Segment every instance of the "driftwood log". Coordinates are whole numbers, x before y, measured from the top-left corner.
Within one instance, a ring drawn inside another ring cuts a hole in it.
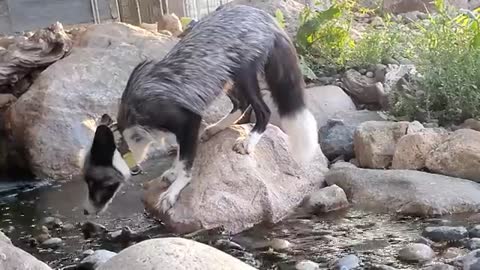
[[[64,30],[63,25],[58,22],[46,28],[40,29],[33,34],[21,36],[0,38],[0,93],[10,93],[18,97],[26,91],[30,86],[35,76],[51,64],[59,60],[68,55],[72,48],[73,44],[72,40]]]

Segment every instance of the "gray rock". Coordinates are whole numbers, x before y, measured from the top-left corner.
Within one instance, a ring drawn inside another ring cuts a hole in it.
[[[326,187],[319,190],[310,195],[307,201],[307,207],[313,212],[320,213],[324,213],[346,208],[349,204],[345,192],[341,188],[336,185],[333,185]]]
[[[81,229],[85,239],[87,239],[102,235],[106,233],[107,231],[106,227],[100,224],[94,222],[88,221],[84,223],[83,223],[81,227]]]
[[[96,250],[94,253],[88,256],[82,260],[78,266],[79,269],[86,270],[95,270],[97,269],[103,264],[116,255],[117,255],[117,253],[106,250]]]
[[[360,259],[355,255],[351,254],[346,256],[345,256],[336,261],[333,268],[336,270],[348,270],[353,269],[359,266],[360,262]]]
[[[424,244],[428,246],[433,246],[431,245],[435,243],[431,240],[427,238],[423,237],[420,237],[414,242]]]
[[[397,213],[425,216],[475,212],[480,208],[480,186],[472,181],[422,172],[407,170],[377,170],[354,168],[343,168],[339,169],[331,169],[325,179],[328,185],[336,184],[344,190],[351,204],[357,207]]]
[[[74,175],[79,173],[84,155],[91,144],[96,123],[102,114],[108,113],[115,118],[118,110],[117,106],[131,71],[139,62],[148,57],[160,59],[172,48],[176,41],[140,28],[122,23],[106,23],[89,26],[76,40],[77,45],[68,56],[50,66],[40,74],[28,91],[20,97],[16,103],[11,106],[8,120],[12,135],[27,151],[27,157],[34,173],[40,178],[69,179]]]
[[[87,256],[88,256],[92,255],[95,251],[91,249],[86,249],[88,250],[84,250],[82,253],[82,255],[86,257]]]
[[[337,121],[329,119],[326,125],[320,128],[319,133],[319,139],[322,150],[325,155],[329,160],[333,160],[340,156],[344,156],[344,158],[348,160],[354,157],[353,135],[356,129],[356,126],[347,126],[341,121]]]
[[[49,229],[59,228],[62,227],[63,223],[59,218],[53,217],[47,217],[42,220],[41,224],[45,226]]]
[[[62,226],[62,230],[66,231],[70,231],[75,230],[76,227],[74,227],[76,226],[70,223],[66,223]]]
[[[476,225],[471,228],[470,228],[468,232],[470,237],[473,238],[480,238],[480,225]]]
[[[475,250],[480,249],[480,238],[472,238],[468,239],[465,239],[464,244],[465,247],[471,250]]]
[[[453,263],[455,266],[459,267],[463,270],[476,270],[480,269],[480,249],[472,251],[470,253],[454,260]]]
[[[427,267],[423,268],[423,270],[455,270],[456,268],[454,266],[446,264],[440,263],[436,263],[438,264],[434,264]]]
[[[458,241],[468,236],[468,232],[466,228],[460,226],[456,227],[446,226],[440,226],[438,227],[426,227],[423,232],[422,235],[436,242],[451,241]]]
[[[48,265],[40,261],[33,256],[21,249],[16,247],[9,242],[0,240],[0,269],[4,270],[52,270]]]
[[[320,270],[320,265],[312,261],[308,260],[303,260],[298,262],[295,265],[295,270]]]
[[[41,243],[41,246],[45,248],[57,248],[63,245],[63,240],[61,238],[55,237],[54,238],[50,238]]]
[[[279,251],[291,249],[292,245],[289,241],[282,239],[275,238],[269,241],[269,246],[275,250]]]
[[[174,206],[165,214],[156,207],[160,195],[165,189],[165,185],[158,181],[147,184],[143,199],[147,211],[159,218],[172,230],[179,233],[185,233],[203,229],[211,229],[221,226],[227,231],[234,233],[242,231],[262,222],[271,222],[275,223],[282,219],[295,208],[299,206],[303,200],[317,188],[324,185],[324,174],[328,171],[327,160],[319,148],[312,162],[304,167],[299,166],[291,157],[288,150],[287,137],[277,126],[269,125],[262,138],[257,145],[254,153],[247,155],[241,155],[232,150],[232,146],[240,135],[251,128],[251,125],[236,125],[221,132],[207,141],[199,145],[197,152],[197,162],[192,171],[192,182],[184,188]]]
[[[342,81],[344,83],[346,91],[362,104],[378,104],[380,100],[378,93],[377,86],[375,85],[376,81],[374,78],[370,78],[363,75],[359,72],[353,69],[345,71]]]
[[[130,269],[141,270],[164,269],[193,269],[226,270],[253,270],[256,269],[235,258],[210,246],[191,240],[180,238],[160,238],[143,241],[123,250],[111,259],[99,267],[98,270],[107,270]]]
[[[387,265],[375,265],[368,268],[371,270],[396,270],[398,269]]]
[[[377,113],[379,112],[364,110],[352,111],[339,112],[329,119],[325,125],[320,128],[319,133],[319,141],[323,152],[330,161],[340,156],[344,156],[346,160],[350,159],[355,156],[353,141],[354,132],[361,123],[368,121],[381,121],[385,120]]]
[[[356,109],[355,105],[350,97],[340,87],[332,85],[327,85],[325,86],[318,86],[307,88],[305,90],[305,99],[307,108],[310,110],[316,119],[318,128],[319,128],[326,124],[329,118],[331,118],[335,113],[344,112],[355,111]],[[270,123],[281,128],[280,119],[278,111],[269,91],[262,91],[262,96],[266,104],[269,108],[271,110]],[[250,121],[255,123],[255,116],[253,112]]]
[[[413,244],[409,244],[405,247],[399,251],[399,258],[402,260],[412,262],[424,262],[429,261],[434,258],[435,254],[433,250],[428,246],[424,244],[418,243],[411,243]]]

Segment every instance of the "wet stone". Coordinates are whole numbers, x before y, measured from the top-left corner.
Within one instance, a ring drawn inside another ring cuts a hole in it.
[[[63,231],[71,231],[75,230],[75,225],[74,225],[70,223],[67,223],[63,225],[62,228]]]
[[[463,241],[463,245],[467,248],[471,250],[475,250],[480,249],[480,238],[473,238],[469,239],[465,239],[465,241]]]
[[[107,231],[106,227],[100,224],[88,221],[83,224],[82,225],[81,229],[85,239],[93,238],[105,234]]]
[[[41,246],[44,248],[56,248],[60,247],[63,243],[63,240],[61,238],[53,237],[55,238],[51,238],[41,243]]]
[[[53,217],[47,217],[42,220],[41,224],[45,225],[48,229],[52,229],[61,228],[63,224],[63,223],[59,218]]]
[[[413,262],[425,262],[431,260],[435,255],[434,251],[428,246],[424,244],[418,243],[411,243],[413,244],[409,244],[405,247],[399,251],[399,258],[404,261]]]
[[[473,238],[480,238],[480,225],[476,225],[471,228],[470,228],[468,232],[470,237]]]
[[[287,240],[274,238],[269,242],[269,246],[275,250],[281,251],[282,250],[287,250],[291,248],[292,244],[288,241]]]
[[[302,260],[304,261],[299,261],[295,266],[295,270],[320,270],[320,265],[312,261],[308,260]]]
[[[117,253],[106,250],[97,250],[92,254],[88,256],[84,259],[81,262],[78,266],[77,269],[86,270],[93,270],[97,269],[103,264],[111,258],[117,254]]]
[[[343,257],[336,261],[333,267],[333,269],[338,270],[348,270],[353,269],[359,266],[360,264],[360,259],[355,255],[351,254]]]
[[[466,228],[461,226],[456,227],[446,226],[440,226],[438,227],[426,227],[423,232],[422,236],[426,237],[435,242],[436,242],[459,241],[468,236],[468,232]]]
[[[438,264],[434,264],[427,267],[423,268],[423,270],[455,270],[455,267],[452,266],[447,264],[439,263]]]

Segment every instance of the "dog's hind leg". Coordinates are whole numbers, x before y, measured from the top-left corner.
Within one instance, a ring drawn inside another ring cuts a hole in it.
[[[227,95],[230,99],[233,105],[233,107],[229,114],[225,115],[222,119],[215,123],[206,127],[202,134],[200,138],[201,141],[204,142],[208,140],[216,134],[232,125],[241,118],[242,114],[248,106],[245,100],[242,99],[235,96],[236,94],[236,90],[235,85],[232,90],[227,92]]]
[[[180,193],[191,181],[191,173],[196,153],[198,142],[198,136],[201,120],[201,116],[186,110],[182,111],[183,116],[176,118],[179,122],[170,129],[176,136],[179,147],[178,158],[172,169],[175,169],[176,178],[166,191],[160,195],[157,207],[158,207],[164,212],[168,211],[176,202]]]
[[[256,115],[256,122],[253,128],[245,138],[239,138],[234,145],[233,150],[241,154],[249,154],[253,152],[257,143],[261,138],[269,122],[271,111],[265,103],[261,95],[257,74],[258,69],[256,64],[253,63],[242,68],[236,75],[235,85],[237,85],[239,93],[243,95],[251,106]]]

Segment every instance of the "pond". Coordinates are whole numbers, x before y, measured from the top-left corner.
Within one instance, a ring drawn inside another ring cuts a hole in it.
[[[403,263],[397,259],[398,250],[419,238],[424,227],[433,224],[467,224],[467,217],[444,217],[440,219],[424,219],[398,216],[370,212],[357,209],[351,209],[320,215],[303,214],[300,208],[295,214],[272,226],[260,225],[237,235],[229,235],[213,231],[186,236],[220,249],[260,269],[293,269],[296,262],[306,259],[318,263],[322,269],[330,269],[331,263],[344,256],[354,254],[361,260],[360,269],[374,269],[372,265],[387,265],[402,269],[420,269],[419,265]],[[0,228],[11,238],[13,243],[48,264],[54,269],[67,269],[76,265],[84,257],[83,252],[90,249],[106,249],[117,252],[129,245],[132,241],[113,240],[103,237],[85,239],[80,226],[88,220],[103,225],[110,232],[121,230],[133,231],[137,240],[159,237],[172,236],[159,221],[151,218],[145,213],[141,199],[143,182],[158,175],[170,165],[171,160],[151,160],[148,175],[136,177],[127,185],[115,199],[105,213],[98,217],[87,219],[83,214],[82,204],[86,193],[86,186],[78,179],[66,182],[38,181],[18,181],[14,182],[2,181],[0,185]],[[58,218],[62,223],[50,231],[51,237],[60,237],[64,243],[58,248],[44,248],[33,244],[32,238],[41,234],[41,223],[48,217]],[[289,243],[289,247],[285,249],[275,247],[271,239],[280,240],[280,243]],[[443,261],[442,256],[438,256],[437,261]]]

